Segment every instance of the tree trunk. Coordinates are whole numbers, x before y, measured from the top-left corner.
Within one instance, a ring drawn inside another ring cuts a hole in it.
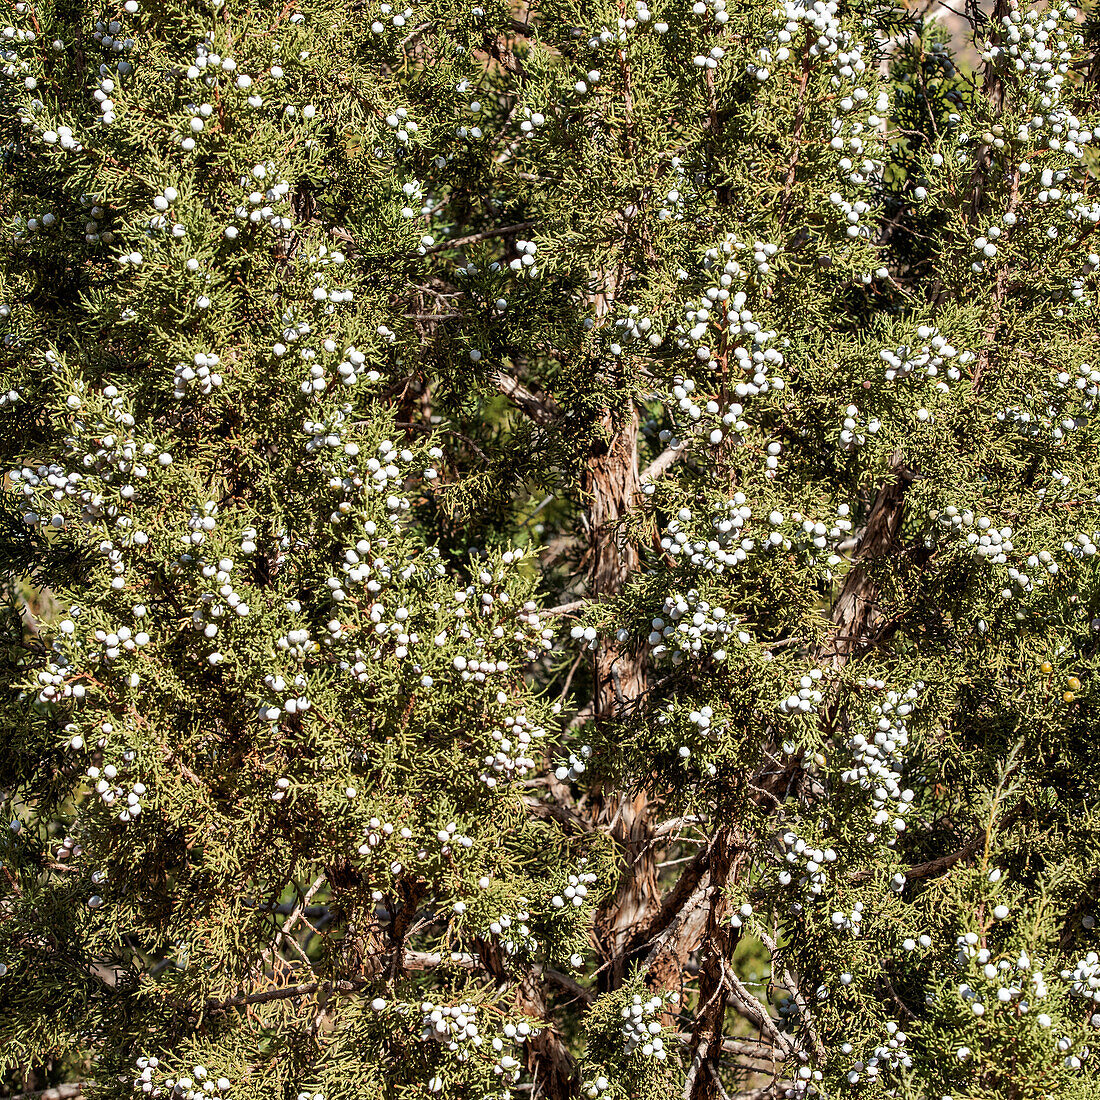
[[[711,850],[709,902],[700,963],[699,1000],[691,1046],[693,1054],[683,1094],[685,1100],[716,1100],[721,1095],[719,1071],[725,1018],[730,989],[727,974],[740,933],[731,927],[728,918],[726,888],[736,878],[744,853],[744,847],[734,829],[724,825],[719,831]]]
[[[638,551],[622,531],[620,522],[634,506],[640,489],[637,443],[640,417],[632,403],[626,410],[606,410],[600,425],[604,436],[592,445],[583,483],[589,500],[587,516],[591,542],[589,567],[591,595],[595,598],[616,594],[638,566]],[[626,868],[617,893],[596,919],[605,958],[611,962],[602,979],[604,987],[614,989],[623,981],[627,947],[633,931],[652,916],[660,903],[646,792],[621,796],[603,806],[602,810],[614,823],[610,833],[623,850]],[[629,647],[610,640],[601,644],[593,656],[595,721],[621,719],[646,690],[645,657]]]
[[[842,666],[852,653],[869,643],[878,614],[874,583],[861,563],[863,559],[881,558],[890,550],[902,525],[905,492],[913,477],[900,453],[894,455],[891,464],[891,476],[880,486],[868,516],[867,523],[856,553],[856,560],[834,605],[831,616],[834,627],[827,642],[818,654],[821,660],[830,660],[834,667]]]
[[[549,1100],[568,1100],[575,1096],[575,1063],[560,1034],[548,1022],[545,1028],[526,1042],[527,1067],[533,1078],[533,1097]],[[544,988],[537,977],[529,973],[517,990],[517,1007],[522,1011],[546,1021],[550,1020]]]

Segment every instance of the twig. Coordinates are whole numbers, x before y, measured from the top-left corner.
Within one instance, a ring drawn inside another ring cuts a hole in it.
[[[284,986],[257,993],[240,995],[218,1002],[208,1003],[206,1012],[212,1014],[236,1008],[293,998],[309,996],[324,988],[329,991],[339,993],[354,993],[371,983],[359,980],[345,980],[337,982],[311,982],[290,986]]]
[[[578,814],[559,804],[543,801],[531,795],[523,795],[522,800],[531,816],[543,819],[551,819],[568,828],[572,828],[583,833],[590,833],[594,831],[594,826]]]
[[[381,978],[376,981],[361,979],[347,979],[333,982],[325,981],[315,981],[274,988],[255,993],[243,994],[217,1002],[207,1002],[206,1013],[212,1014],[232,1009],[298,997],[307,997],[319,992],[326,994],[352,994],[382,983]],[[440,968],[449,964],[466,969],[481,969],[481,963],[469,954],[444,955],[437,953],[406,951],[403,958],[404,968],[414,970],[428,970]],[[548,976],[554,977],[558,972],[548,972]],[[566,976],[561,975],[562,980],[569,981]]]
[[[739,1091],[736,1100],[778,1100],[778,1098],[786,1095],[788,1090],[794,1087],[794,1082],[779,1080],[767,1085],[747,1091]]]
[[[674,831],[686,825],[701,824],[706,824],[706,820],[705,816],[695,815],[687,815],[689,816],[671,819],[662,823],[656,827],[653,833],[654,837],[662,836]]]
[[[707,1067],[714,1082],[718,1094],[719,1100],[731,1100],[722,1083],[717,1069],[712,1062],[708,1062]]]
[[[571,977],[557,970],[546,968],[536,967],[535,972],[541,974],[564,990],[571,993],[587,1007],[593,1003],[594,997],[592,993],[581,986]]]
[[[766,1033],[777,1048],[782,1051],[785,1058],[794,1052],[794,1045],[790,1038],[780,1031],[766,1008],[744,985],[733,970],[727,968],[724,973],[724,978],[740,1003],[744,1013]]]
[[[325,876],[320,874],[286,919],[275,938],[273,950],[277,955],[280,951],[283,943],[288,937],[295,924],[303,917],[305,910],[325,881]]]
[[[639,482],[643,485],[654,482],[664,475],[671,467],[686,451],[688,441],[691,436],[699,433],[702,429],[696,426],[684,437],[678,439],[676,443],[665,448],[639,475]]]

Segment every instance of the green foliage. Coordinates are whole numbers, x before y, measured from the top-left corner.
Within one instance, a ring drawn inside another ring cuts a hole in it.
[[[1097,1097],[1099,751],[1093,733],[1100,637],[1097,326],[1095,13],[1000,3],[972,42],[931,21],[879,4],[706,2],[364,5],[223,0],[19,0],[3,33],[0,273],[0,803],[0,1093],[79,1080],[101,1097],[318,1099],[889,1096],[925,1100]]]

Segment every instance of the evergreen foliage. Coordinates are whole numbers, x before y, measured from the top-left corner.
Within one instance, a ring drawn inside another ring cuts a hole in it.
[[[1076,1100],[1100,1097],[1094,1039],[1100,1023],[1100,748],[1094,733],[1100,627],[1097,246],[1098,18],[1063,1],[968,6],[974,41],[878,0],[538,0],[537,4],[302,0],[15,0],[1,30],[0,321],[0,684],[0,1092],[23,1095],[66,1082],[105,1100],[399,1100],[457,1098]]]

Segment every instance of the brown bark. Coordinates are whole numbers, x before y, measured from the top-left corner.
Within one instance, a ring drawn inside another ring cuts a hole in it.
[[[710,851],[710,906],[702,942],[699,1008],[692,1040],[693,1063],[685,1100],[713,1100],[720,1094],[717,1073],[725,1008],[745,1009],[730,992],[734,982],[727,964],[736,943],[724,921],[723,890],[737,878],[740,860],[747,854],[737,847],[731,830],[721,830]],[[900,451],[893,456],[890,472],[878,489],[852,567],[831,612],[832,629],[816,653],[816,659],[837,669],[874,641],[876,626],[881,618],[877,588],[870,565],[891,553],[904,520],[905,491],[914,478]],[[753,788],[779,803],[786,797],[788,788],[806,779],[801,763],[795,760],[777,768],[777,749],[773,743],[765,754],[766,766],[753,778]],[[767,1012],[766,1006],[755,1006],[758,1012]]]
[[[673,932],[661,946],[649,971],[648,982],[657,989],[674,989],[680,992],[684,984],[684,973],[692,955],[699,947],[706,932],[708,918],[706,908],[701,904],[692,904],[686,907]]]
[[[638,464],[638,436],[641,418],[632,400],[624,406],[604,409],[597,425],[582,479],[582,490],[587,498],[587,527],[589,534],[589,573],[591,594],[594,599],[617,594],[640,563],[637,549],[624,533],[621,522],[637,504],[640,488]],[[611,642],[596,650],[594,712],[597,718],[618,716],[645,691],[645,670],[643,657]],[[611,308],[618,278],[608,276],[608,286],[593,299],[597,316],[603,318]]]
[[[589,564],[591,595],[596,599],[617,593],[638,565],[638,550],[622,531],[621,522],[634,506],[640,489],[637,444],[639,418],[633,405],[623,410],[606,410],[600,425],[601,435],[591,447],[583,484],[589,500],[587,516],[591,542]],[[623,795],[603,808],[614,824],[610,833],[622,847],[625,864],[623,878],[611,903],[599,914],[597,925],[605,956],[610,963],[604,978],[607,988],[615,988],[623,981],[628,945],[635,930],[649,919],[660,903],[646,791]],[[606,641],[595,652],[593,666],[595,685],[593,705],[596,720],[620,720],[647,688],[644,658],[628,646]]]
[[[567,1100],[575,1095],[575,1063],[562,1038],[548,1023],[538,1034],[529,1038],[525,1044],[527,1067],[533,1078],[533,1096],[554,1100]],[[530,973],[517,989],[517,1006],[522,1011],[543,1020],[549,1020],[546,994],[539,974]]]
[[[683,984],[683,973],[690,956],[700,943],[705,931],[707,915],[706,905],[710,846],[701,850],[681,874],[675,886],[661,897],[659,906],[650,909],[648,918],[637,926],[622,953],[623,970],[636,959],[646,966],[647,982],[656,989],[680,989]]]
[[[693,1057],[683,1092],[684,1100],[717,1100],[720,1087],[719,1073],[725,1016],[731,987],[727,975],[740,932],[730,927],[726,889],[729,883],[735,880],[746,851],[733,827],[725,826],[720,829],[711,850],[709,900],[701,957],[699,984],[699,1004],[692,1036]]]
[[[591,534],[591,551],[590,574],[593,596],[616,594],[639,563],[637,548],[617,529],[617,524],[634,508],[639,488],[637,436],[640,422],[637,410],[632,405],[628,410],[605,410],[599,426],[601,437],[592,444],[585,472],[583,487],[589,498],[587,517]],[[615,698],[609,684],[602,684],[597,704],[597,714],[614,710]],[[637,688],[644,689],[644,679],[638,672]]]
[[[546,971],[539,967],[532,967],[516,982],[514,972],[507,964],[499,946],[491,941],[478,939],[475,943],[474,956],[500,989],[514,984],[514,1000],[517,1010],[544,1022],[541,1032],[528,1038],[524,1045],[526,1067],[533,1077],[533,1097],[543,1100],[572,1100],[576,1095],[576,1065],[561,1035],[555,1030],[551,1021],[545,985]]]
[[[830,661],[835,668],[844,664],[853,653],[871,641],[873,628],[879,616],[874,582],[863,562],[871,562],[887,554],[895,542],[903,520],[905,491],[915,476],[906,467],[900,451],[892,459],[891,472],[879,489],[869,514],[865,530],[856,552],[856,563],[847,575],[843,588],[833,607],[831,617],[834,626],[827,641],[819,652],[819,660]]]

